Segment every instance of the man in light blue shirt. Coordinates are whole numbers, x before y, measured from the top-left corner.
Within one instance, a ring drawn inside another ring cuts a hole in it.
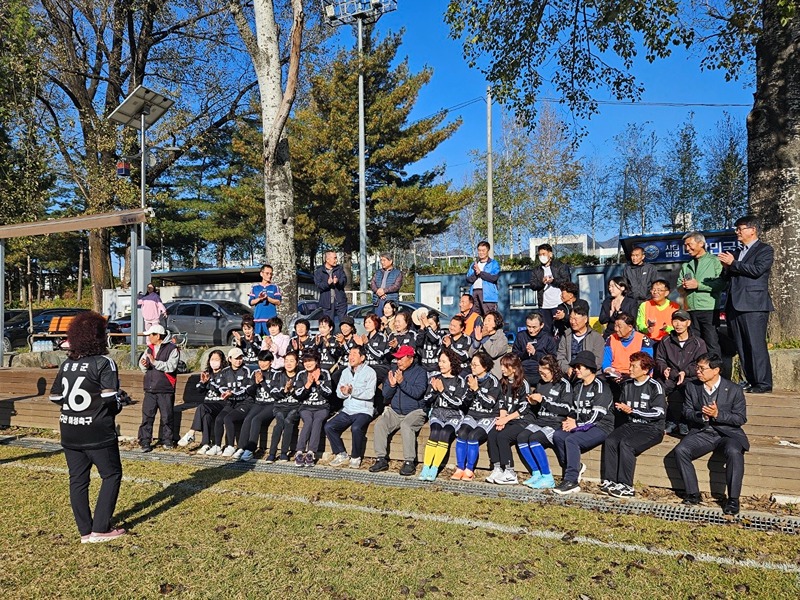
[[[366,362],[366,349],[362,346],[355,346],[349,351],[348,358],[349,367],[343,371],[336,392],[339,398],[344,400],[343,408],[325,425],[325,432],[335,456],[329,466],[343,466],[349,462],[349,467],[356,469],[360,467],[366,448],[366,431],[374,416],[374,399],[377,382],[376,372]],[[351,430],[352,444],[351,454],[347,455],[341,435],[349,426]]]

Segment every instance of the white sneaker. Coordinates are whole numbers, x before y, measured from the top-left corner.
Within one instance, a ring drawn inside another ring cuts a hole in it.
[[[513,469],[507,468],[498,476],[494,478],[494,483],[500,485],[515,485],[519,483],[518,478],[516,473]]]
[[[222,454],[222,450],[220,446],[218,445],[213,445],[206,453],[206,455],[214,456],[218,456]]]
[[[498,483],[497,479],[503,475],[504,469],[499,465],[495,465],[490,475],[484,480],[489,483]]]
[[[354,469],[359,469],[361,466],[362,459],[360,458],[351,458],[349,464],[349,468]]]
[[[223,457],[231,457],[235,454],[236,450],[237,449],[233,446],[228,445],[221,453]]]
[[[190,443],[194,442],[194,437],[193,432],[187,432],[176,444],[181,447],[187,447]]]
[[[206,444],[197,450],[196,454],[199,455],[205,455],[210,453],[211,448],[210,446]]]
[[[334,467],[344,466],[346,464],[350,461],[349,455],[345,453],[337,454],[329,464],[329,466]]]
[[[232,454],[233,459],[238,460],[241,458],[245,451],[244,449],[238,449]]]
[[[246,462],[252,460],[253,456],[253,452],[248,450],[244,450],[241,455],[238,459],[239,461]]]
[[[587,466],[583,463],[581,463],[580,467],[577,481],[580,482],[582,479],[584,474],[587,469]]]

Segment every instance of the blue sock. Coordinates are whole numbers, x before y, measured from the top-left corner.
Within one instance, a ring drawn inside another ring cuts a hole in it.
[[[458,468],[463,470],[465,468],[467,453],[467,441],[460,438],[456,440],[456,463]]]
[[[537,463],[532,452],[528,443],[520,443],[518,446],[518,450],[532,472],[538,471]]]
[[[469,441],[467,445],[467,470],[474,470],[476,464],[478,460],[479,452],[479,441]]]
[[[535,459],[540,471],[543,475],[547,475],[551,474],[549,463],[545,450],[540,443],[535,443],[530,445],[530,450]]]

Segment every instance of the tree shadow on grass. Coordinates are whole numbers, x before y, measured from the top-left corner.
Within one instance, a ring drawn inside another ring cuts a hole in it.
[[[52,457],[63,452],[63,448],[58,448],[58,449],[36,452],[29,454],[19,456],[0,459],[0,464],[4,464],[42,458]],[[10,446],[11,442],[16,441],[15,439],[13,440],[6,440],[0,441],[0,446]]]
[[[129,529],[174,508],[199,493],[221,482],[237,478],[253,470],[255,465],[248,463],[224,463],[194,472],[187,478],[172,483],[148,498],[140,501],[133,506],[115,515],[114,520]]]

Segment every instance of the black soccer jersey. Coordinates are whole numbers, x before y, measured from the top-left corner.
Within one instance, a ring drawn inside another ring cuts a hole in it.
[[[50,400],[61,405],[60,424],[62,447],[78,450],[97,449],[115,445],[117,441],[115,422],[115,416],[122,409],[118,399],[119,382],[117,368],[113,360],[103,355],[96,355],[75,359],[68,359],[62,365],[51,389]]]

